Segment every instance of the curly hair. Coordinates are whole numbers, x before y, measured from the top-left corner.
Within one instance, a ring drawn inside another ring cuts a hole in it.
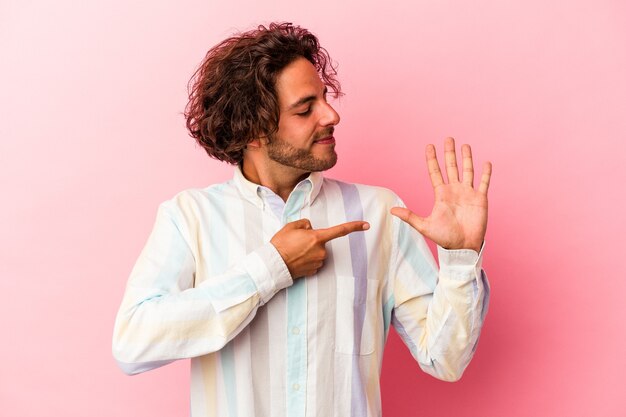
[[[312,63],[332,96],[337,97],[342,95],[340,84],[336,77],[337,71],[327,51],[321,47],[316,36],[307,30],[289,23],[271,23],[268,28],[262,25],[255,29],[230,37],[209,50],[200,66],[188,82],[189,100],[185,110],[186,124],[190,134],[210,157],[236,165],[242,160],[245,147],[253,139],[264,137],[268,138],[277,131],[280,114],[278,99],[275,87],[278,76],[283,69],[298,58],[303,57]]]

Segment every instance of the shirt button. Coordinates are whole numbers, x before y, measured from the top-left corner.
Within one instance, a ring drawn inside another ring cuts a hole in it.
[[[300,334],[300,329],[297,327],[293,327],[292,330],[292,334],[296,335]]]
[[[294,383],[293,386],[292,385],[294,391],[299,391],[300,387],[301,386],[297,383]]]

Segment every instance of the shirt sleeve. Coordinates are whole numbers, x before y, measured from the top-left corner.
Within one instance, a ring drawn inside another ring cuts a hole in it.
[[[474,354],[488,307],[489,295],[489,285],[486,275],[482,269],[482,248],[479,254],[472,250],[448,250],[438,247],[439,269],[422,235],[400,219],[394,218],[394,244],[390,274],[393,289],[387,303],[393,306],[391,317],[392,323],[423,371],[439,379],[453,382],[460,378]]]
[[[152,232],[130,275],[122,302],[116,318],[113,337],[113,354],[121,369],[128,374],[140,373],[166,364],[178,359],[196,357],[219,350],[249,324],[255,315],[258,307],[266,303],[274,294],[293,283],[287,267],[274,246],[269,242],[249,254],[238,263],[222,274],[194,286],[195,267],[196,261],[169,207],[165,203],[160,206]]]

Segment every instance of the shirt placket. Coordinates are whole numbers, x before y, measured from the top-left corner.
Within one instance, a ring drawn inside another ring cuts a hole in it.
[[[295,276],[294,284],[287,289],[287,376],[287,415],[291,417],[304,417],[306,413],[307,349],[307,299],[306,280]],[[308,181],[298,185],[288,198],[282,217],[283,224],[301,219],[301,211],[312,185]]]

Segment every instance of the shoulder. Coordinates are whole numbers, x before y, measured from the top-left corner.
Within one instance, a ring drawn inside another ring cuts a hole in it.
[[[370,185],[355,183],[350,183],[334,179],[324,178],[324,187],[333,188],[337,189],[344,197],[344,201],[346,198],[355,199],[364,206],[369,206],[373,204],[384,207],[393,207],[403,203],[396,193],[385,187]]]
[[[230,199],[238,197],[238,192],[231,180],[225,182],[211,185],[204,188],[192,188],[181,191],[176,194],[171,198],[161,203],[159,209],[173,216],[178,217],[182,215],[183,217],[196,216],[200,213],[217,209]]]

